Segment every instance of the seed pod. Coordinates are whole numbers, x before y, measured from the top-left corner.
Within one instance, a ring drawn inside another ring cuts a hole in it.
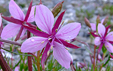
[[[55,18],[61,10],[62,9],[62,5],[64,1],[63,1],[59,3],[53,8],[52,12],[54,16]]]
[[[91,26],[89,21],[85,16],[84,20],[86,24],[90,29],[91,27]]]

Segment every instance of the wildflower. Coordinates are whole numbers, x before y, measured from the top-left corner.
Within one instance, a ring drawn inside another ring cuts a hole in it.
[[[106,49],[110,52],[113,53],[113,45],[112,47],[113,41],[113,32],[107,32],[109,31],[109,27],[111,26],[107,26],[105,29],[105,26],[102,24],[98,24],[98,34],[100,35],[96,35],[96,37],[94,41],[95,45],[97,45],[98,46],[99,44],[99,48],[98,51],[99,53],[103,45],[105,45]]]
[[[33,28],[29,27],[25,25],[24,26],[25,28],[34,34],[38,36],[39,37],[32,37],[28,39],[24,42],[23,43],[21,47],[21,52],[27,53],[28,52],[32,53],[40,50],[44,48],[45,46],[45,49],[43,53],[41,62],[43,69],[44,67],[44,63],[49,53],[50,49],[53,49],[53,55],[54,57],[63,67],[68,68],[70,67],[70,63],[72,60],[71,56],[67,49],[65,48],[67,47],[76,49],[80,47],[77,46],[72,44],[65,41],[66,40],[70,40],[76,37],[81,27],[80,23],[72,23],[68,24],[61,28],[62,24],[60,25],[62,18],[65,12],[65,11],[60,14],[55,23],[54,25],[54,17],[51,11],[45,6],[41,4],[37,6],[36,7],[36,13],[35,18],[36,24],[42,31],[37,30]]]
[[[20,29],[22,31],[22,35],[20,36],[24,35],[24,34],[26,30],[26,28],[25,30],[22,26],[22,24],[26,22],[26,23],[31,22],[35,21],[34,20],[34,11],[35,7],[34,5],[31,9],[32,4],[32,0],[31,2],[28,10],[26,16],[24,14],[17,4],[13,1],[15,0],[10,0],[9,5],[9,11],[12,17],[6,17],[2,16],[4,19],[10,22],[13,22],[5,26],[2,32],[1,38],[4,39],[12,38],[12,37],[16,36],[19,32]]]

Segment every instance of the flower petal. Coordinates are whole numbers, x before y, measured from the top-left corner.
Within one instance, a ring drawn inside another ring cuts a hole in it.
[[[44,48],[47,43],[47,38],[37,37],[32,37],[28,39],[24,42],[23,43],[21,47],[21,52],[26,53],[30,52],[31,53],[35,52]]]
[[[105,33],[105,26],[101,24],[98,24],[98,32],[101,37],[103,37]]]
[[[0,28],[1,26],[2,22],[2,18],[0,13]]]
[[[92,32],[93,31],[96,31],[96,24],[94,23],[90,23],[91,27]]]
[[[11,38],[17,35],[21,27],[22,26],[17,24],[11,23],[7,25],[6,25],[3,30],[1,36],[2,39],[6,39]]]
[[[100,37],[96,37],[94,40],[94,44],[98,46],[99,45],[101,44]]]
[[[113,48],[112,44],[108,43],[110,42],[105,42],[105,46],[108,51],[112,53],[113,53]]]
[[[113,32],[111,32],[106,36],[106,40],[113,41]]]
[[[44,64],[46,60],[47,56],[47,52],[48,52],[50,48],[50,44],[48,42],[43,53],[41,61],[42,67],[43,68],[44,68]]]
[[[53,53],[54,57],[61,65],[67,69],[70,68],[70,63],[72,60],[70,53],[69,54],[68,50],[66,50],[64,46],[56,42],[54,44]]]
[[[54,23],[54,17],[51,11],[45,6],[41,4],[37,6],[36,7],[36,11],[35,20],[38,27],[43,31],[50,34],[52,32],[52,28]]]
[[[36,6],[33,6],[31,9],[30,15],[29,16],[27,22],[33,22],[34,20],[34,15]]]
[[[80,30],[81,26],[80,23],[70,23],[68,24],[63,27],[57,32],[56,37],[61,39],[68,40],[74,39],[78,34]]]
[[[9,4],[9,11],[14,18],[18,19],[23,21],[25,16],[21,9],[19,7],[14,1],[15,0],[11,0]]]

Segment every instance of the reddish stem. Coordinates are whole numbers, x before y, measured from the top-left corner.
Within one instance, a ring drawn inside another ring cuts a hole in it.
[[[94,45],[94,60],[93,64],[94,70],[95,71],[95,62],[96,64],[95,59],[96,49],[96,45]]]
[[[28,70],[31,71],[32,71],[32,57],[30,56],[28,56]],[[30,38],[30,33],[31,32],[27,31],[27,38]],[[27,53],[30,54],[32,53]]]
[[[0,65],[3,70],[4,71],[13,71],[11,69],[5,60],[1,52],[1,48],[0,51]]]

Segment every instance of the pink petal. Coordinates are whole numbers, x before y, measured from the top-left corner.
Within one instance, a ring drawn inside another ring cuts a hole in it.
[[[29,16],[27,22],[33,22],[34,20],[34,15],[36,6],[33,6],[31,9],[30,15]]]
[[[90,23],[92,31],[96,31],[96,24],[94,23]]]
[[[0,13],[0,28],[1,26],[2,22],[2,18]]]
[[[46,46],[42,56],[41,62],[42,66],[42,68],[44,68],[44,64],[46,60],[47,56],[47,52],[48,52],[50,48],[50,44],[48,43]]]
[[[102,25],[105,19],[102,19],[101,22]]]
[[[2,39],[6,39],[11,38],[17,35],[21,27],[22,26],[17,24],[11,23],[7,25],[6,25],[3,30],[1,36]]]
[[[37,37],[32,37],[28,39],[24,42],[23,43],[21,47],[21,52],[25,53],[30,52],[31,53],[35,52],[44,48],[47,43],[47,38]]]
[[[106,40],[113,41],[113,32],[111,32],[106,36]]]
[[[66,51],[66,48],[62,45],[56,42],[54,44],[53,53],[54,57],[61,65],[67,69],[70,68],[70,63],[72,60],[70,53],[69,53],[67,49]]]
[[[101,44],[100,37],[96,37],[94,40],[94,44],[98,46],[99,45]]]
[[[9,11],[13,17],[20,20],[24,20],[25,15],[24,14],[17,4],[13,1],[15,0],[11,0],[9,4]]]
[[[25,35],[26,29],[23,29],[22,33],[20,37],[23,37]]]
[[[18,66],[14,68],[16,69],[13,71],[19,71],[20,67]]]
[[[113,53],[113,48],[112,44],[108,43],[110,42],[105,42],[105,46],[108,51],[112,53]]]
[[[74,39],[78,34],[80,30],[81,26],[80,23],[70,23],[68,24],[63,27],[57,32],[56,37],[61,39],[68,40]]]
[[[52,32],[52,28],[54,23],[54,17],[51,11],[45,6],[41,4],[37,6],[36,7],[36,11],[35,20],[38,27],[43,31],[50,34]]]
[[[98,32],[101,37],[103,37],[105,33],[105,26],[101,24],[98,24]]]

